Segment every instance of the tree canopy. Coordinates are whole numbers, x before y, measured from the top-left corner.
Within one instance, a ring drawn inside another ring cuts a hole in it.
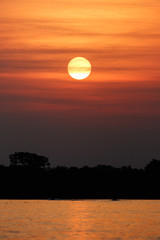
[[[35,154],[36,153],[22,152],[15,152],[14,154],[10,154],[9,156],[10,160],[10,165],[13,166],[20,166],[36,168],[45,168],[50,166],[50,164],[47,157]]]
[[[151,172],[153,174],[158,173],[159,175],[160,169],[160,160],[154,159],[146,165],[145,169],[147,172]]]

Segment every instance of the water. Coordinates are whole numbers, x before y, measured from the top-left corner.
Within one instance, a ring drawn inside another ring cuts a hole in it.
[[[0,200],[0,239],[18,240],[16,239],[52,240],[100,240],[117,239],[115,240],[125,239],[129,240],[134,239],[138,240],[143,239],[160,240],[160,201],[158,200],[153,201],[147,200],[123,200],[119,201],[101,200],[64,201],[60,200],[55,201],[39,200]]]

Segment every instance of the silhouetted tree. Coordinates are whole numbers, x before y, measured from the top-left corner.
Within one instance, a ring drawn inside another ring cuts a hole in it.
[[[24,152],[15,152],[14,154],[10,154],[9,156],[10,160],[10,165],[13,166],[22,166],[36,168],[45,168],[50,166],[50,164],[47,157],[38,155],[34,153]]]
[[[160,160],[153,159],[144,169],[135,169],[129,166],[126,166],[119,168],[103,165],[92,167],[85,166],[80,168],[74,167],[57,166],[53,168],[47,169],[49,165],[48,158],[33,153],[23,152],[17,152],[10,155],[10,167],[0,165],[0,198],[11,198],[15,199],[19,198],[24,199],[36,199],[34,198],[42,199],[55,198],[66,199],[121,199],[160,199],[160,190],[159,186],[160,178]]]
[[[154,159],[150,162],[150,163],[146,165],[145,170],[148,172],[152,172],[152,174],[156,173],[160,173],[160,160]]]

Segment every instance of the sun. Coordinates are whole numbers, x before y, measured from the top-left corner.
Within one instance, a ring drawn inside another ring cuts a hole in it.
[[[69,62],[68,67],[68,72],[71,77],[77,80],[81,80],[86,78],[90,75],[91,71],[91,65],[89,61],[85,58],[81,57],[77,57],[75,58],[74,58]]]

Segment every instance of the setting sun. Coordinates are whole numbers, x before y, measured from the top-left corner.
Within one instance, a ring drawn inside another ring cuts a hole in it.
[[[77,57],[75,58],[74,58],[69,62],[68,67],[68,72],[71,77],[77,80],[81,80],[86,78],[90,75],[91,71],[91,66],[90,62],[86,59],[82,57]]]
[[[30,151],[42,155],[50,155],[52,166],[94,166],[106,164],[111,166],[130,165],[137,168],[145,166],[153,158],[158,158],[160,154],[159,144],[160,128],[160,23],[160,2],[156,0],[141,1],[137,0],[77,0],[73,1],[69,0],[1,0],[0,17],[0,34],[1,38],[0,51],[0,120],[1,132],[0,139],[1,143],[0,164],[9,165],[9,155],[14,151]]]

